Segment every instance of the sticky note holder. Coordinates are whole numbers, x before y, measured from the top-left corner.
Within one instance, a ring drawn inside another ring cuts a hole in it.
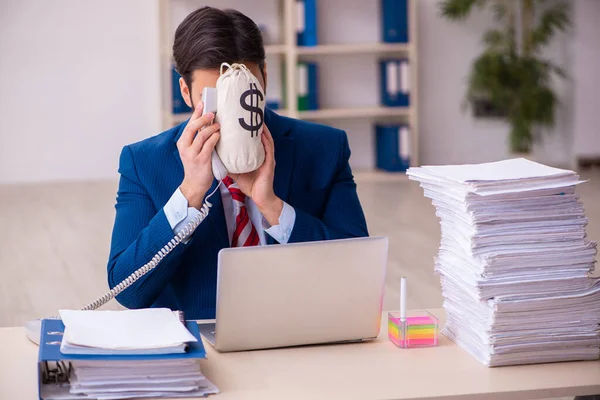
[[[400,348],[413,348],[438,346],[439,320],[427,311],[415,311],[408,312],[405,322],[400,321],[400,312],[388,312],[388,339]]]

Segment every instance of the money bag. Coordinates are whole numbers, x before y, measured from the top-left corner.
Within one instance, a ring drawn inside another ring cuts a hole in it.
[[[220,70],[220,76],[216,82],[217,96],[217,112],[214,119],[220,124],[220,139],[216,145],[216,151],[223,164],[228,171],[235,174],[251,172],[257,169],[264,163],[265,153],[261,139],[264,123],[264,111],[266,101],[264,91],[259,81],[244,64],[235,63],[231,65],[223,63]],[[227,70],[223,72],[225,66]]]

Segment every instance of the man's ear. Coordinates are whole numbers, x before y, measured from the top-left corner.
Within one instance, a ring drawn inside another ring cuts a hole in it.
[[[267,77],[268,79],[267,72],[267,63],[266,60],[263,64],[263,68],[262,73],[264,79],[264,83],[263,88],[266,95],[267,89]]]
[[[180,91],[183,98],[185,102],[188,107],[192,108],[192,104],[190,92],[189,88],[186,83],[184,79],[181,77],[179,79]]]

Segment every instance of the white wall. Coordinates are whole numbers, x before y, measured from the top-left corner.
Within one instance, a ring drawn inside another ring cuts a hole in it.
[[[577,22],[574,31],[573,54],[573,78],[576,89],[574,99],[574,150],[575,156],[585,156],[600,157],[600,114],[599,110],[600,82],[600,1],[594,0],[579,0],[574,3],[574,17]]]
[[[64,180],[117,178],[118,157],[122,146],[158,133],[160,129],[160,97],[158,11],[157,2],[144,0],[113,0],[91,1],[69,0],[3,0],[0,6],[0,183],[52,180]]]
[[[510,157],[508,145],[508,126],[500,120],[473,118],[470,111],[461,109],[469,73],[473,59],[478,56],[483,48],[481,34],[494,25],[493,16],[489,9],[475,11],[465,22],[454,23],[441,19],[437,0],[418,1],[419,29],[419,63],[420,107],[419,111],[421,159],[423,164],[468,163],[492,161]],[[534,157],[543,162],[560,165],[571,165],[571,160],[572,90],[569,82],[557,82],[557,92],[564,106],[557,111],[557,124],[545,137],[544,142],[534,148]],[[560,35],[548,50],[548,56],[568,70],[569,35]]]

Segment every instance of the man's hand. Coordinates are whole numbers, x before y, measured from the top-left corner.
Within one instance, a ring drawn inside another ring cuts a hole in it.
[[[184,167],[185,174],[184,179],[179,188],[188,201],[189,206],[200,209],[204,198],[214,179],[211,163],[211,154],[220,136],[219,130],[221,126],[217,123],[210,124],[215,116],[211,112],[202,117],[203,102],[199,102],[194,112],[177,143],[177,147]]]
[[[261,213],[270,225],[278,225],[280,216],[283,208],[283,201],[276,196],[273,189],[274,171],[275,167],[274,148],[274,141],[265,123],[261,137],[261,140],[265,149],[265,162],[255,171],[243,174],[230,174],[231,178],[236,182],[242,192],[252,199],[259,209]]]

